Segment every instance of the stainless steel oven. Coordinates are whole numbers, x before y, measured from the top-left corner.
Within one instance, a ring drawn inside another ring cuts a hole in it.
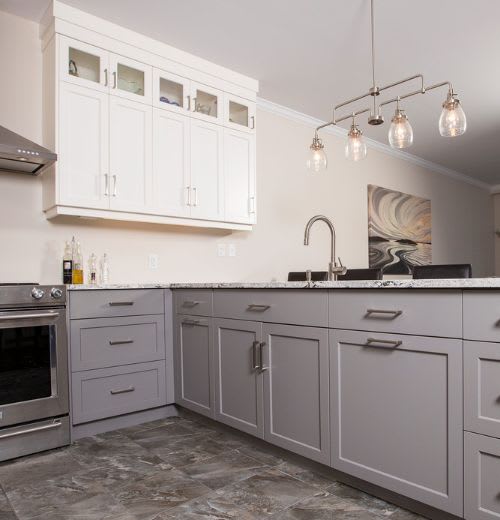
[[[66,292],[63,286],[50,287],[27,285],[0,286],[0,461],[6,459],[55,447],[69,443],[68,356],[66,317]]]

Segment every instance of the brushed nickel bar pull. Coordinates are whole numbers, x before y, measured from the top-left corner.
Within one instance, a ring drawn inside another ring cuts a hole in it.
[[[108,85],[108,69],[106,69],[108,68],[104,69],[105,82],[104,85],[106,88]]]
[[[115,70],[113,73],[113,89],[116,89],[117,87],[117,74]]]
[[[110,393],[113,395],[127,393],[135,391],[135,387],[128,387],[130,388],[115,390],[110,390]]]
[[[259,347],[259,368],[261,372],[267,371],[270,368],[268,367],[263,365],[263,350],[266,345],[266,343],[264,342],[260,342]]]
[[[251,129],[255,129],[255,116],[251,116],[251,123],[252,121],[250,128]]]
[[[258,370],[260,367],[261,369],[260,364],[258,358],[258,349],[260,345],[260,342],[256,341],[254,341],[252,346],[253,352],[253,370]]]
[[[368,338],[366,342],[366,345],[370,346],[374,344],[379,344],[388,345],[393,347],[396,348],[402,345],[403,342],[400,340],[386,340],[374,338]]]
[[[187,300],[183,302],[182,306],[185,307],[194,307],[205,302],[199,301],[191,300]]]
[[[110,307],[111,306],[130,306],[134,305],[134,302],[132,301],[113,301],[109,302]]]
[[[193,206],[198,206],[198,192],[197,187],[193,187],[192,190],[194,195],[194,199]]]
[[[113,183],[114,181],[113,190],[112,196],[115,197],[117,196],[117,175],[115,174],[111,177],[113,177]]]
[[[105,180],[105,189],[104,194],[105,196],[109,196],[109,174],[105,173],[107,174],[104,174]]]
[[[367,315],[376,314],[380,314],[394,317],[395,318],[403,314],[403,310],[393,310],[373,309],[367,309]]]
[[[48,312],[46,313],[20,314],[18,315],[4,315],[0,316],[0,321],[20,320],[31,319],[54,318],[60,317],[58,312]]]
[[[184,319],[183,318],[182,323],[189,325],[196,325],[200,323],[200,320],[188,319]]]
[[[134,343],[134,340],[130,339],[126,339],[124,340],[109,340],[109,345],[112,346],[128,344],[130,344]]]
[[[257,312],[263,312],[271,308],[271,305],[265,304],[249,304],[247,308],[247,310]]]
[[[191,188],[192,187],[188,186],[186,188],[186,195],[187,193],[186,200],[186,204],[187,206],[191,206]]]
[[[53,429],[61,427],[62,423],[58,420],[54,420],[54,422],[50,424],[37,427],[29,428],[25,429],[0,435],[0,439],[4,439],[13,437],[26,434],[33,433],[46,430]]]
[[[187,97],[188,102],[187,111],[191,111],[191,97],[189,94]]]

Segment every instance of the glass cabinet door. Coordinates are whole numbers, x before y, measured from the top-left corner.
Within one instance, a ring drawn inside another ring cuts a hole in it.
[[[229,94],[225,94],[225,100],[224,105],[225,109],[224,120],[224,124],[229,127],[239,130],[243,130],[251,132],[254,132],[255,128],[255,103],[245,99]]]
[[[191,102],[190,84],[189,80],[180,76],[164,71],[157,69],[153,69],[153,105],[157,107],[175,112],[185,113],[191,110],[192,100]]]
[[[77,41],[65,37],[61,37],[60,44],[61,55],[60,66],[61,77],[66,81],[103,91],[107,91],[109,82],[108,52],[102,49]]]
[[[113,54],[110,54],[110,65],[111,75],[110,82],[111,94],[137,101],[141,101],[148,104],[151,102],[152,90],[152,67],[134,60]]]
[[[191,112],[196,117],[211,122],[222,122],[223,118],[223,108],[222,104],[223,98],[223,92],[211,87],[196,83],[192,83],[191,88]]]

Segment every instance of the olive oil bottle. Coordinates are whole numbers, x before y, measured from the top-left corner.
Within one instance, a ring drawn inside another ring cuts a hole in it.
[[[73,257],[70,242],[66,241],[64,252],[62,265],[63,269],[63,284],[73,284]]]
[[[79,241],[76,245],[76,250],[73,259],[72,284],[83,284],[84,277],[83,268],[83,259],[81,251],[81,246]]]

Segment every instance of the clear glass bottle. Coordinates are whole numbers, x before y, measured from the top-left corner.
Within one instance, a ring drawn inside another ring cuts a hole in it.
[[[76,251],[73,262],[73,284],[83,284],[84,273],[83,270],[83,259],[82,255],[80,242],[76,242]]]
[[[72,284],[73,259],[71,247],[70,242],[66,240],[65,246],[62,265],[63,271],[63,284]]]
[[[89,259],[89,284],[94,285],[98,284],[97,283],[97,259],[96,254],[92,253]]]
[[[100,280],[102,284],[106,284],[109,283],[109,261],[108,257],[106,253],[104,253],[104,254],[101,261],[101,273]]]

